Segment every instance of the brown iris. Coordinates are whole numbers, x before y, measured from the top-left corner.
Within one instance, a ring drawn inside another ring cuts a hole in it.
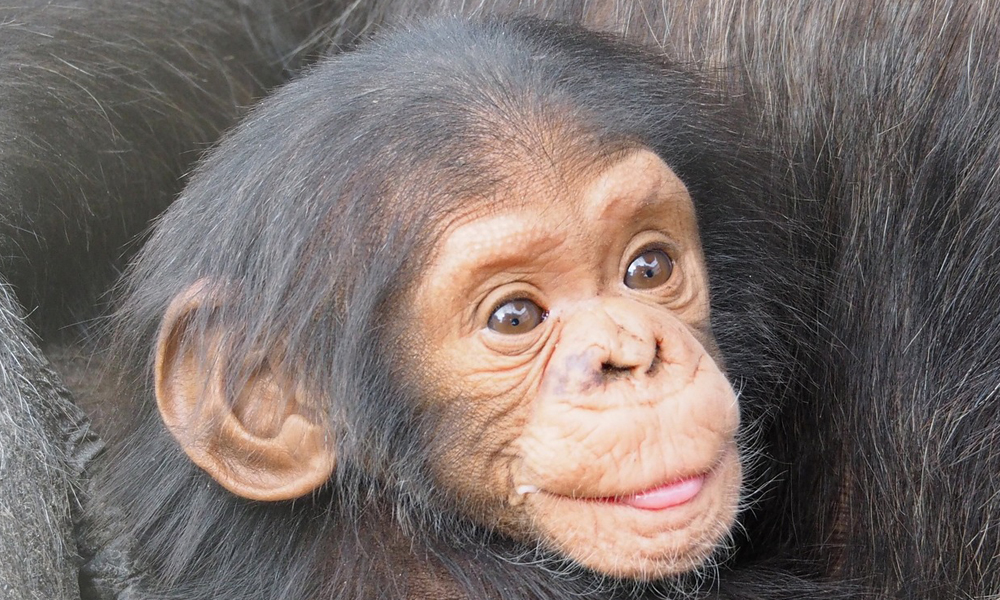
[[[664,284],[669,280],[673,269],[673,262],[664,250],[654,249],[642,253],[629,264],[624,280],[626,286],[633,289],[651,289]]]
[[[518,334],[528,332],[541,323],[544,317],[544,311],[533,301],[526,299],[516,299],[507,302],[497,308],[490,317],[488,324],[488,328],[502,334]]]

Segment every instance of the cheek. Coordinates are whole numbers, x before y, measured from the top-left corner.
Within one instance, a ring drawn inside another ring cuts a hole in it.
[[[432,452],[430,463],[435,479],[469,516],[486,524],[495,520],[504,507],[513,481],[513,466],[517,461],[516,445],[530,417],[530,403],[523,399],[533,397],[534,389],[527,364],[520,377],[512,376],[510,371],[478,371],[454,378],[444,390],[436,389],[426,396],[424,410],[429,411],[429,422],[433,424],[428,446]]]
[[[420,352],[407,355],[406,369],[411,381],[419,381],[422,389],[420,409],[429,425],[426,441],[431,454],[428,462],[434,480],[469,517],[488,525],[494,523],[503,511],[512,483],[512,467],[516,458],[514,448],[529,418],[532,399],[536,397],[543,362],[537,358],[547,352],[543,335],[533,342],[541,347],[528,352],[505,355],[487,351],[477,335],[464,337],[430,329],[411,336],[419,340]]]
[[[467,336],[424,337],[422,346],[426,352],[414,361],[422,375],[419,379],[431,390],[427,399],[428,403],[459,406],[463,412],[490,414],[492,404],[508,405],[524,403],[537,395],[537,387],[546,359],[551,353],[551,331],[539,327],[539,333],[530,333],[526,336],[508,336],[523,341],[497,348],[498,339],[502,342],[504,337],[479,331]]]
[[[511,484],[513,467],[517,458],[513,448],[525,419],[518,411],[496,407],[489,411],[463,412],[461,408],[435,419],[438,424],[433,433],[431,463],[435,479],[449,494],[468,516],[485,523],[493,519],[504,507]],[[464,401],[458,404],[469,406]]]

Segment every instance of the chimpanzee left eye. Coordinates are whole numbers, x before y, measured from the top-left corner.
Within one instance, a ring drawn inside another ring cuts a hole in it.
[[[673,261],[664,250],[653,249],[642,253],[633,260],[628,267],[624,280],[625,285],[632,289],[651,289],[664,284],[670,279],[673,269]]]
[[[509,301],[498,307],[491,316],[487,325],[490,329],[502,334],[518,334],[527,332],[538,326],[544,318],[545,314],[542,308],[531,300],[522,298]]]

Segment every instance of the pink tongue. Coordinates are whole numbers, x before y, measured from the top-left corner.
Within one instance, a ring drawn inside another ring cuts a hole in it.
[[[635,508],[647,510],[660,510],[682,504],[693,498],[700,490],[704,483],[704,476],[699,476],[664,485],[660,487],[642,492],[629,497],[621,498],[619,502]]]

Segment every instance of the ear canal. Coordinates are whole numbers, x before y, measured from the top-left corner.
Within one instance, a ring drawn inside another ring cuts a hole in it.
[[[291,390],[281,384],[284,379],[270,366],[264,365],[250,376],[236,398],[228,398],[224,377],[225,365],[242,357],[226,356],[221,341],[224,333],[211,324],[194,336],[187,330],[193,314],[208,303],[219,303],[204,282],[199,282],[175,298],[162,321],[155,356],[155,389],[158,408],[165,425],[191,460],[229,491],[249,499],[265,501],[289,500],[307,494],[325,484],[332,475],[336,462],[327,424],[300,387]]]

